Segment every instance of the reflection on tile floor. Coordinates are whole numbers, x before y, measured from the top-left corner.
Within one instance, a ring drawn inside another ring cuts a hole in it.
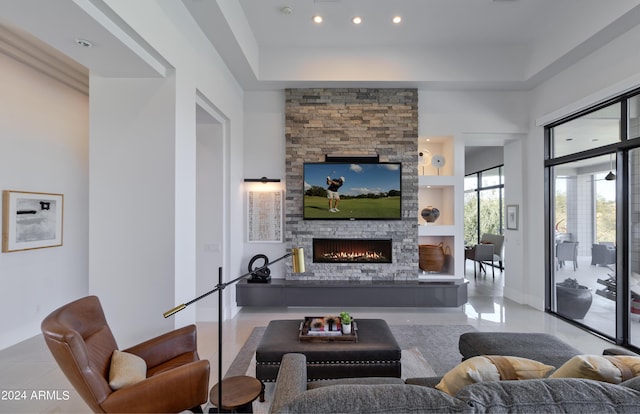
[[[545,332],[552,334],[586,353],[601,353],[604,348],[612,347],[611,343],[548,314],[503,298],[504,277],[508,277],[508,270],[501,272],[497,271],[495,279],[483,275],[473,280],[473,269],[469,263],[468,275],[470,275],[467,304],[458,308],[359,308],[349,309],[354,316],[362,318],[383,318],[390,324],[431,324],[446,325],[469,324],[482,331]],[[0,390],[26,390],[29,394],[34,390],[59,390],[61,398],[54,400],[0,401],[0,413],[85,413],[90,411],[60,371],[47,349],[41,336],[37,336],[0,352]],[[327,308],[245,308],[231,320],[223,324],[223,371],[226,371],[239,350],[251,333],[254,327],[265,326],[273,319],[295,319],[320,312],[325,313],[336,313],[345,309]],[[200,322],[198,326],[199,355],[211,361],[211,386],[216,382],[218,362],[217,353],[217,324],[212,322]],[[593,326],[607,327],[611,324],[612,302],[604,298],[594,295],[594,303],[585,320]],[[595,289],[598,269],[591,269],[595,274],[587,276],[588,265],[580,263],[578,271],[574,273],[572,267],[566,274],[577,279]],[[69,398],[65,400],[62,391],[69,391]],[[557,276],[564,278],[566,268]]]

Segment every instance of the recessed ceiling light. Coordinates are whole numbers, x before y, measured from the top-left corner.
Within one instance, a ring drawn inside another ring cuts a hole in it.
[[[292,14],[293,10],[293,8],[289,6],[283,6],[280,10],[283,14],[288,15]]]
[[[93,45],[91,42],[85,39],[77,38],[76,40],[75,38],[75,43],[80,46],[88,48],[92,47]]]
[[[313,21],[316,23],[322,23],[323,21],[323,20],[322,16],[318,15],[314,15],[316,16],[313,16]]]
[[[402,21],[402,17],[400,16],[394,16],[392,20],[393,23],[398,24]]]
[[[358,16],[356,16],[352,18],[352,22],[357,25],[362,23],[362,18]]]

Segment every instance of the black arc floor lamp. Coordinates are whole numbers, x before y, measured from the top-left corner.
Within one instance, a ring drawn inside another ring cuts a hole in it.
[[[305,272],[304,252],[303,248],[292,248],[290,252],[272,261],[265,260],[267,262],[264,266],[252,270],[228,282],[224,283],[222,279],[222,267],[218,267],[218,283],[214,289],[187,302],[179,305],[163,313],[163,317],[167,318],[182,310],[188,306],[218,291],[218,408],[218,412],[221,413],[222,399],[222,346],[223,342],[222,321],[222,309],[223,291],[226,287],[265,269],[270,265],[292,256],[292,269],[293,273],[301,273]]]

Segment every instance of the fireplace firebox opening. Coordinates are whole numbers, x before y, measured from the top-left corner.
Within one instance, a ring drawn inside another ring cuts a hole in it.
[[[318,263],[392,263],[392,239],[324,239],[313,238],[313,262]]]

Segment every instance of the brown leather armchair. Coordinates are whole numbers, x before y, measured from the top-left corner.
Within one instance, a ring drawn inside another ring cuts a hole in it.
[[[109,373],[112,354],[118,347],[106,320],[100,301],[96,296],[88,296],[65,305],[54,311],[43,320],[41,327],[46,343],[63,372],[80,395],[95,413],[124,412],[178,412],[191,409],[197,410],[207,401],[210,365],[208,360],[200,360],[196,348],[196,327],[192,325],[169,332],[123,351],[140,356],[147,363],[147,379],[114,391],[109,387]]]

